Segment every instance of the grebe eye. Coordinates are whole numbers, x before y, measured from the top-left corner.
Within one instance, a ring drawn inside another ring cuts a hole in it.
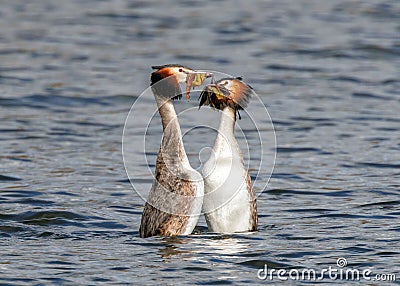
[[[183,69],[181,68],[180,67],[179,72],[183,72]]]
[[[226,81],[225,80],[224,85],[227,85],[228,83],[228,81]]]

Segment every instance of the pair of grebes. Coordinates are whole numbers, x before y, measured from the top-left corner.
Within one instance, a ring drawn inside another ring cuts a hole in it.
[[[248,102],[253,92],[251,87],[238,78],[224,78],[214,82],[214,75],[208,72],[198,71],[176,64],[171,64],[162,66],[154,66],[155,71],[151,74],[151,86],[162,121],[163,131],[162,141],[156,161],[155,178],[143,211],[139,233],[140,237],[190,235],[193,231],[203,210],[209,231],[217,233],[228,233],[256,231],[258,222],[256,200],[248,171],[245,167],[242,154],[234,135],[234,128],[238,111],[247,107]],[[182,95],[180,84],[186,83],[186,97],[190,99],[190,91],[192,87],[201,86],[206,78],[211,78],[211,83],[205,86],[200,95],[200,106],[208,105],[215,109],[222,111],[220,123],[212,154],[201,170],[201,174],[191,167],[183,145],[181,130],[173,104],[173,99],[180,99]]]

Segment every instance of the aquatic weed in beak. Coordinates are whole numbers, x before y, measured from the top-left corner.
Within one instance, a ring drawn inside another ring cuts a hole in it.
[[[187,74],[186,83],[186,96],[187,100],[190,100],[190,91],[193,86],[194,89],[194,87],[202,85],[206,78],[212,77],[213,79],[214,75],[212,73],[204,72],[191,72]]]

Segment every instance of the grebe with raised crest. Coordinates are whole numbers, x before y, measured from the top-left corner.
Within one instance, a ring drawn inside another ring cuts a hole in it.
[[[222,111],[218,132],[210,158],[204,165],[202,172],[204,180],[204,196],[203,209],[208,227],[209,231],[220,233],[227,233],[256,231],[258,222],[256,199],[248,171],[245,167],[242,153],[234,134],[234,129],[237,115],[239,110],[246,108],[253,91],[250,86],[241,81],[241,78],[224,78],[213,84],[207,85],[203,90],[200,96],[200,102],[199,106],[208,105],[214,108]]]

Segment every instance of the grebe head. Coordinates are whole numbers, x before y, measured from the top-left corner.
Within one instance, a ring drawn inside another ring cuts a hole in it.
[[[151,74],[151,85],[154,91],[157,95],[161,95],[169,97],[173,99],[180,99],[182,96],[182,92],[179,83],[186,83],[186,98],[190,100],[190,91],[192,87],[198,86],[202,84],[206,78],[214,76],[210,73],[204,72],[199,72],[185,66],[177,64],[168,64],[161,66],[152,66],[152,68],[157,70]],[[164,79],[166,79],[162,84],[156,85],[154,84]]]
[[[230,107],[236,111],[241,110],[247,107],[249,100],[253,93],[253,90],[251,86],[243,82],[241,77],[235,78],[223,78],[218,81],[214,84],[210,84],[205,87],[202,92],[200,96],[200,100],[199,107],[203,105],[208,105],[216,109],[221,110],[227,106]]]

